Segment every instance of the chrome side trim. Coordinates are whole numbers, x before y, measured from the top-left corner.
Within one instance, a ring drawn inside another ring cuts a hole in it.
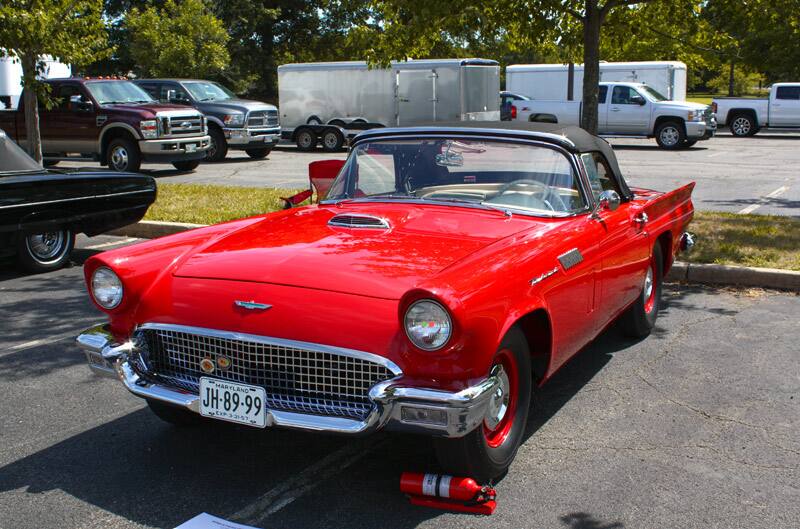
[[[0,209],[7,209],[19,207],[26,207],[52,204],[102,198],[107,198],[119,196],[147,193],[153,193],[153,189],[144,189],[142,190],[132,191],[100,195],[96,195],[63,199],[30,203],[8,205],[0,206]]]
[[[285,339],[268,337],[243,333],[181,325],[157,323],[145,323],[137,327],[137,330],[153,329],[158,330],[167,330],[230,340],[249,341],[269,345],[302,349],[353,357],[382,365],[391,371],[395,376],[402,375],[402,371],[396,364],[384,357],[370,353],[339,347]]]

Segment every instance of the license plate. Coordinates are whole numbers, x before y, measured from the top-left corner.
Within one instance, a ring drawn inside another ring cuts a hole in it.
[[[266,136],[263,136],[264,140],[264,143],[272,143],[273,139],[273,136],[268,135],[264,135]]]
[[[196,152],[197,148],[197,145],[195,144],[186,144],[185,147],[186,152],[188,153],[192,153]]]
[[[261,387],[238,383],[225,381],[213,378],[201,377],[200,382],[200,414],[204,416],[248,425],[262,428],[266,427],[265,389]]]

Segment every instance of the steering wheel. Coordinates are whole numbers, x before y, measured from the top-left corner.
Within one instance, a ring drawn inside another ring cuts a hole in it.
[[[565,212],[569,210],[561,197],[550,188],[541,182],[536,180],[524,179],[519,179],[503,185],[493,199],[501,196],[513,187],[534,186],[540,189],[532,195],[543,204],[551,211],[560,211]],[[560,208],[554,207],[554,204]]]

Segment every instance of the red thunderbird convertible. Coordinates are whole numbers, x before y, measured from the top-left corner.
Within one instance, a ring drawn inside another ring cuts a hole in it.
[[[281,427],[355,435],[384,429],[432,435],[443,471],[487,481],[504,473],[522,441],[534,391],[617,318],[627,333],[644,338],[656,324],[663,279],[678,252],[694,244],[686,228],[692,218],[691,184],[667,193],[627,187],[610,145],[580,129],[537,124],[469,122],[431,127],[375,129],[356,136],[347,161],[325,162],[330,185],[315,184],[321,200],[315,204],[206,227],[95,255],[83,267],[93,302],[109,316],[109,323],[86,331],[77,338],[93,371],[114,376],[132,393],[145,399],[156,416],[179,426],[217,419],[259,427]]]

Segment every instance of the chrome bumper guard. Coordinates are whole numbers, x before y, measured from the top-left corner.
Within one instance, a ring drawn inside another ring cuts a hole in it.
[[[251,146],[261,144],[268,146],[276,144],[281,140],[281,130],[279,126],[274,127],[256,128],[222,128],[227,142],[231,146],[244,145]]]
[[[325,416],[268,409],[266,425],[303,430],[348,434],[366,434],[382,429],[448,437],[462,437],[482,424],[490,402],[501,383],[495,371],[488,377],[475,385],[456,392],[403,386],[395,379],[378,383],[369,390],[369,397],[375,406],[364,420]],[[135,372],[127,360],[134,346],[131,342],[116,344],[107,324],[100,324],[87,330],[75,339],[85,355],[90,368],[94,373],[119,379],[130,392],[140,397],[159,401],[199,413],[200,397],[196,394],[147,380]]]

